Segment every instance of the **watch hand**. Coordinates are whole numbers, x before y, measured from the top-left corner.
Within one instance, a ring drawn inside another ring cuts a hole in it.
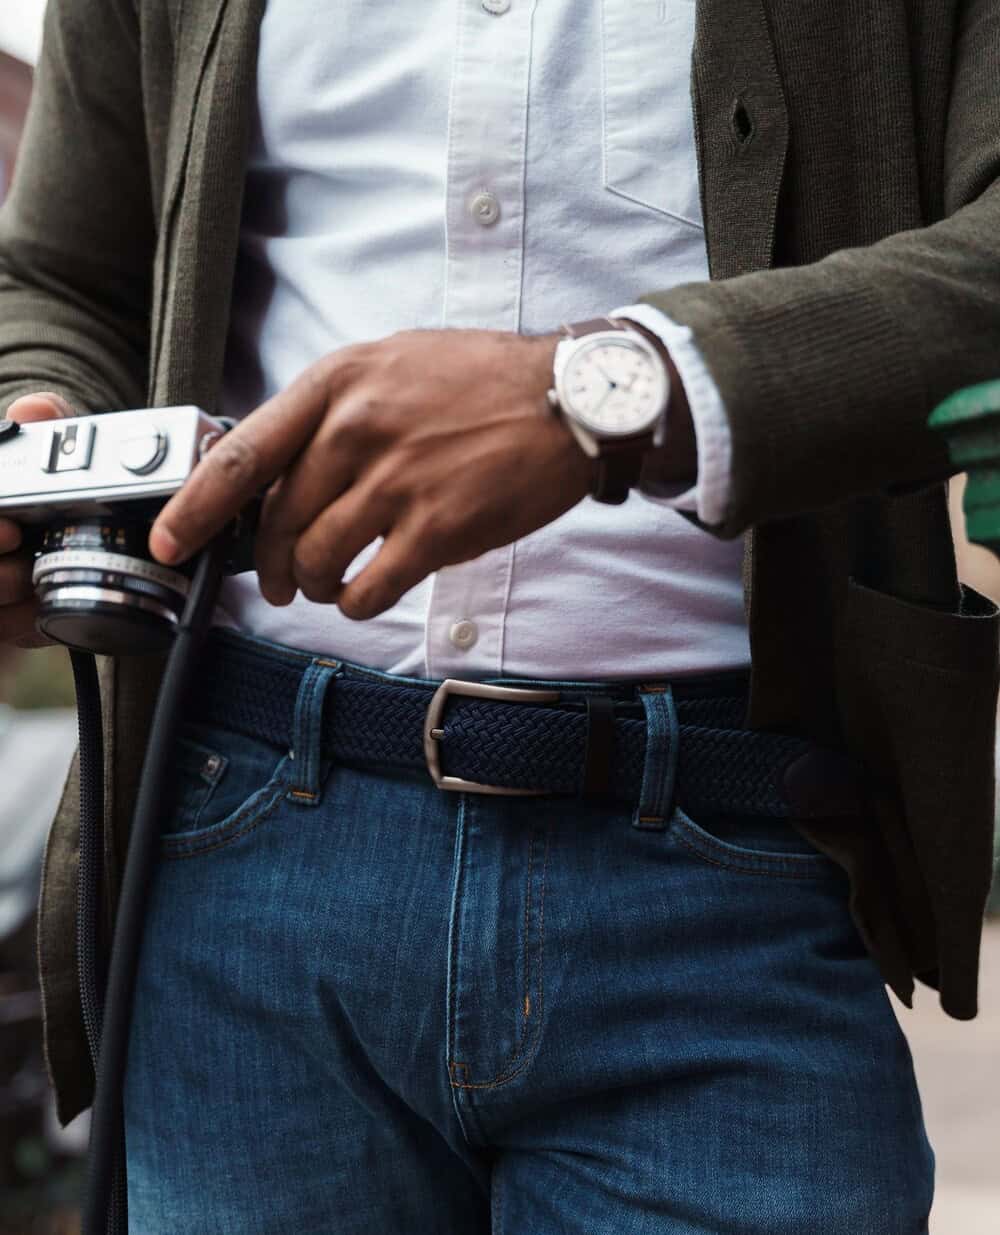
[[[614,388],[618,385],[607,374],[605,370],[594,360],[594,366],[601,374],[609,384],[610,388]]]
[[[603,404],[611,394],[616,387],[614,383],[609,382],[608,388],[591,410],[591,414],[597,411]]]

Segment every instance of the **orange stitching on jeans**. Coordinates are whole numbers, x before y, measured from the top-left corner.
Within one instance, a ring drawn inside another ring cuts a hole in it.
[[[533,832],[529,844],[529,859],[527,877],[527,886],[525,902],[524,927],[524,981],[525,1000],[529,999],[530,991],[530,911],[532,895],[532,877],[534,861],[535,837]],[[523,1044],[523,1024],[518,1035],[514,1053],[515,1057]]]
[[[524,993],[521,1008],[530,1007],[530,912],[532,897],[532,878],[536,837],[533,833],[529,841],[529,848],[523,933],[524,933]],[[529,1014],[525,1011],[518,1029],[517,1036],[511,1054],[504,1065],[505,1068],[517,1059],[523,1050],[526,1034],[526,1030],[522,1020]]]
[[[449,952],[447,966],[447,992],[446,1059],[456,1050],[458,1034],[457,1027],[459,996],[458,991],[458,972],[459,928],[464,890],[464,860],[467,850],[466,816],[472,809],[468,795],[460,794],[458,808],[454,857],[454,882],[449,917]],[[454,1069],[467,1067],[449,1060],[448,1066],[450,1079],[454,1082]]]
[[[289,795],[295,797],[303,798],[315,801],[318,795],[304,790],[293,789],[289,791]]]
[[[195,842],[187,842],[187,848],[172,848],[170,836],[163,839],[164,857],[176,860],[195,857],[217,850],[251,833],[267,819],[284,795],[284,786],[278,786],[269,802],[264,805],[258,813],[247,805],[227,827],[224,833],[216,838],[212,844],[199,845]],[[247,815],[251,816],[251,822],[244,828],[235,832],[231,830]]]
[[[660,816],[639,816],[639,822],[646,823],[661,823],[664,821],[664,817]]]
[[[473,1083],[456,1081],[452,1073],[452,1088],[471,1090],[495,1088],[515,1078],[529,1066],[534,1056],[530,1052],[517,1066],[488,1082]],[[551,823],[546,830],[546,841],[539,901],[539,938],[538,953],[541,962],[544,949],[544,914],[548,859],[551,835]],[[540,962],[539,969],[538,1015],[533,1035],[532,1046],[540,1039],[544,994],[544,967]],[[523,1053],[523,1049],[517,1049],[504,1066],[510,1068]],[[467,1065],[452,1064],[451,1069],[460,1067],[468,1071]]]

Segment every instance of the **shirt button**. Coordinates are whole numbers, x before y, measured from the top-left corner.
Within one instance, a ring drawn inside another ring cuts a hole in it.
[[[510,7],[511,0],[482,0],[482,8],[488,13],[495,15],[501,15],[507,12]]]
[[[469,619],[461,619],[452,624],[449,633],[449,638],[452,644],[457,648],[464,651],[470,649],[476,642],[478,638],[478,628],[475,622]]]
[[[474,219],[481,225],[485,227],[491,226],[498,220],[500,212],[499,201],[493,193],[486,191],[475,194],[470,204],[470,211]]]

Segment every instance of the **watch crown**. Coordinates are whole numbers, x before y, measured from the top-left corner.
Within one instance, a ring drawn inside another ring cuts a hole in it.
[[[549,388],[546,393],[546,399],[551,409],[555,411],[561,410],[561,405],[557,391],[553,388]]]

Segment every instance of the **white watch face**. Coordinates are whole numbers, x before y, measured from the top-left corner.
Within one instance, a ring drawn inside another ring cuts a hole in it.
[[[667,384],[664,366],[647,348],[627,338],[603,335],[571,353],[561,376],[561,400],[565,408],[588,428],[603,436],[623,436],[637,433],[652,427],[666,402]]]

